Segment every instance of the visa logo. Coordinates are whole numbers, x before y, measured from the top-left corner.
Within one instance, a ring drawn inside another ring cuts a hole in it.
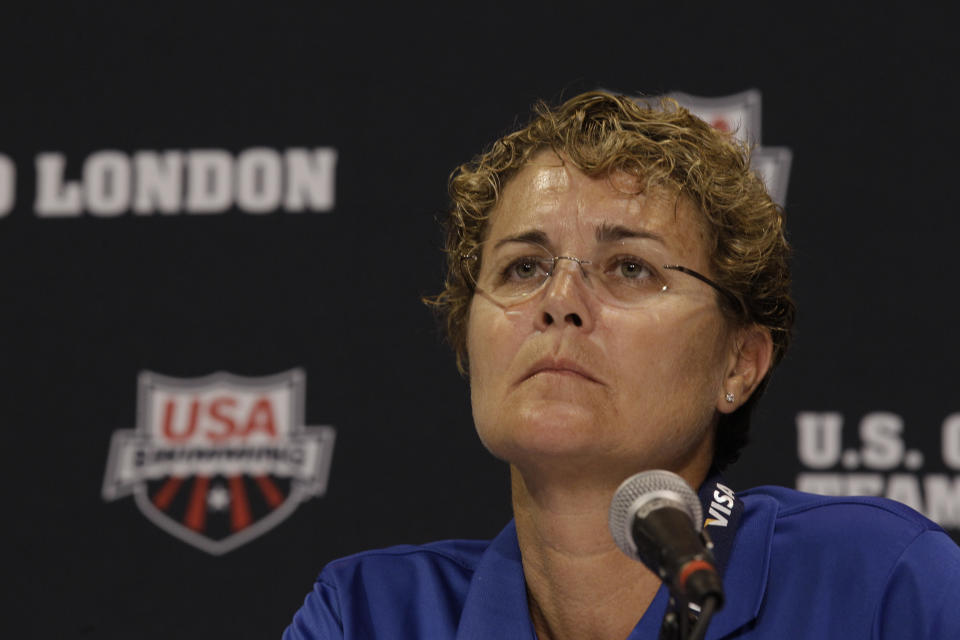
[[[728,518],[734,505],[734,491],[723,484],[717,483],[717,488],[714,492],[713,497],[708,512],[711,517],[707,518],[704,526],[711,526],[726,527],[728,524]]]

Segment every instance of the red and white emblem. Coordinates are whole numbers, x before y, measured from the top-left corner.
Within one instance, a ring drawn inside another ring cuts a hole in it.
[[[717,97],[704,97],[678,92],[669,93],[669,97],[673,98],[692,113],[717,129],[731,133],[751,147],[751,165],[763,180],[772,199],[781,206],[785,205],[793,152],[787,147],[761,146],[762,106],[762,96],[760,90],[750,89],[739,93]]]
[[[220,372],[202,378],[182,379],[143,371],[139,377],[137,428],[113,432],[103,488],[104,500],[113,500],[133,493],[138,508],[153,523],[189,544],[215,555],[226,553],[266,532],[288,517],[302,501],[325,493],[335,437],[334,429],[328,426],[310,427],[304,426],[304,372],[293,370],[272,376],[251,378]]]
[[[717,129],[731,133],[747,144],[759,145],[761,141],[761,115],[762,99],[760,91],[751,89],[735,94],[717,97],[703,97],[680,92],[672,92],[668,95],[698,117]]]

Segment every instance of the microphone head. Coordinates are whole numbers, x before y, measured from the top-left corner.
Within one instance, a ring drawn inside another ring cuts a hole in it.
[[[701,531],[703,517],[700,501],[693,489],[678,475],[664,470],[652,470],[639,473],[626,479],[615,492],[609,511],[609,527],[615,543],[624,553],[632,558],[643,561],[639,554],[631,532],[632,524],[636,516],[642,518],[655,509],[667,506],[681,510],[689,516],[695,531]]]

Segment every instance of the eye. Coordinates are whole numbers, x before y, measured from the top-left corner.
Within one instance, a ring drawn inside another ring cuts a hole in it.
[[[528,279],[536,277],[540,269],[541,259],[531,256],[527,256],[518,258],[509,263],[504,271],[503,276],[505,280],[518,279]]]
[[[652,271],[644,261],[634,256],[619,256],[612,260],[607,272],[610,276],[616,278],[634,282],[649,279],[654,275]]]
[[[634,259],[622,259],[619,263],[619,271],[622,276],[629,279],[633,279],[642,277],[648,274],[648,270],[644,264]]]

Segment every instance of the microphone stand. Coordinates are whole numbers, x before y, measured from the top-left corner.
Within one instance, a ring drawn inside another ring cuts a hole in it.
[[[722,588],[719,595],[709,593],[704,597],[702,606],[697,609],[691,609],[689,600],[683,597],[679,591],[671,587],[671,597],[660,629],[659,640],[703,640],[711,618],[722,605]],[[714,545],[706,530],[702,530],[699,535],[711,563],[713,563],[712,553]]]
[[[716,598],[710,595],[706,598],[698,616],[693,614],[687,601],[671,596],[669,605],[665,613],[659,635],[659,640],[703,640],[711,618],[716,611],[718,602]]]

